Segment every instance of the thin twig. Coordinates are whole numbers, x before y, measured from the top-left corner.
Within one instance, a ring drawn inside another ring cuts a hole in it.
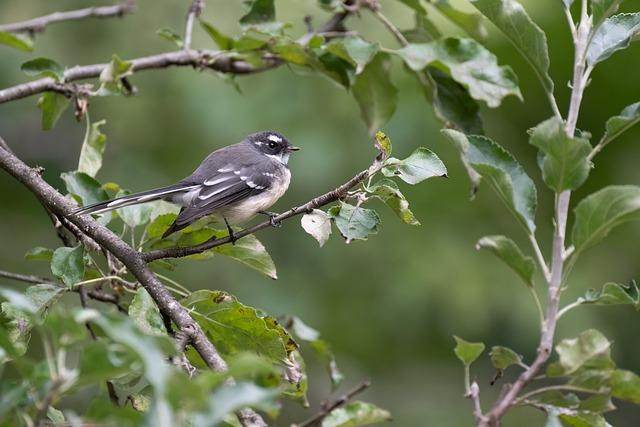
[[[481,408],[481,404],[479,394],[479,386],[475,380],[470,386],[468,391],[465,396],[472,401],[473,407],[473,414],[475,419],[477,424],[481,422],[486,421],[486,417],[484,416]]]
[[[91,7],[87,8],[62,12],[57,12],[47,15],[19,22],[7,24],[0,24],[0,31],[7,32],[42,32],[50,24],[66,21],[80,20],[92,17],[103,18],[121,16],[135,11],[135,1],[129,0],[118,4],[109,6]]]
[[[331,403],[322,405],[322,409],[318,413],[306,420],[298,424],[292,424],[291,427],[311,427],[320,425],[323,419],[327,417],[331,412],[347,403],[357,395],[370,386],[370,380],[365,380],[357,386],[340,397]]]
[[[552,385],[550,386],[542,387],[531,391],[524,394],[515,401],[513,405],[517,405],[527,400],[531,397],[545,392],[557,390],[578,392],[580,393],[599,394],[597,390],[580,387],[576,386],[568,385]]]
[[[195,19],[200,16],[204,7],[204,0],[193,0],[192,4],[187,15],[184,36],[184,40],[183,49],[187,51],[191,49],[193,26]]]

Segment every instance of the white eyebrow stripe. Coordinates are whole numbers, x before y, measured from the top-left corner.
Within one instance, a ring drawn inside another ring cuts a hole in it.
[[[230,186],[220,188],[208,194],[204,195],[200,195],[199,194],[198,199],[203,200],[205,200],[230,188],[235,184],[228,185]]]
[[[282,142],[282,138],[279,137],[279,136],[271,134],[266,138],[274,142],[278,143]]]
[[[204,181],[203,185],[208,186],[212,186],[228,180],[233,178],[233,176],[231,175],[225,175],[225,176],[214,178],[216,179],[211,179]]]

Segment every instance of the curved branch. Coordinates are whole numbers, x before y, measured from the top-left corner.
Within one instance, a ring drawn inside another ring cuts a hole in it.
[[[277,224],[285,220],[304,213],[308,213],[315,209],[341,199],[346,196],[348,191],[362,182],[371,175],[368,169],[358,173],[348,181],[335,189],[317,197],[302,205],[293,207],[285,212],[277,215],[271,219],[258,224],[252,227],[233,233],[235,240],[272,226],[273,223]],[[146,252],[141,253],[141,257],[147,262],[165,258],[177,258],[197,254],[232,241],[230,236],[219,238],[213,238],[205,242],[198,245],[182,247],[174,247]]]
[[[54,13],[47,15],[15,23],[5,24],[0,24],[0,31],[7,32],[42,32],[50,24],[66,21],[80,20],[91,17],[103,18],[124,16],[125,14],[132,13],[135,9],[135,1],[131,0],[126,1],[115,5],[107,6],[91,7],[87,8]]]

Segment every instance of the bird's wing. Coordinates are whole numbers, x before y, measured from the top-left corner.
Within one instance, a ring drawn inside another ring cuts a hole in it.
[[[264,167],[253,165],[236,168],[225,166],[219,169],[211,176],[202,182],[198,195],[193,198],[190,205],[182,211],[176,221],[177,226],[186,225],[201,217],[212,213],[216,210],[233,203],[261,193],[268,189],[271,181],[269,172]]]

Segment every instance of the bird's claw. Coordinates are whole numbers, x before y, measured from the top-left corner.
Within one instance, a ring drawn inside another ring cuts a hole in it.
[[[272,227],[279,227],[283,224],[279,221],[275,219],[280,215],[278,213],[269,211],[260,211],[261,214],[266,215],[269,217],[269,221]]]

